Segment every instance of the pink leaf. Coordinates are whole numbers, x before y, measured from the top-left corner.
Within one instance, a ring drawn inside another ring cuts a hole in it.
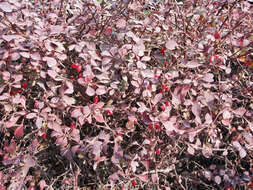
[[[20,116],[15,117],[13,114],[9,121],[5,124],[5,128],[11,128],[15,123],[16,125],[16,123],[20,117]]]
[[[2,35],[2,37],[5,41],[9,42],[14,39],[16,39],[16,35]],[[1,8],[1,3],[0,6]]]
[[[26,167],[34,167],[35,166],[35,162],[33,158],[29,155],[26,155],[24,161]]]
[[[212,122],[212,118],[210,114],[208,112],[205,116],[205,123],[207,124],[211,124]]]
[[[222,183],[221,182],[221,177],[219,176],[215,176],[214,181],[218,184]]]
[[[96,115],[95,113],[93,117],[97,120],[96,121],[100,123],[104,123],[103,115],[100,113],[97,113]]]
[[[237,108],[237,109],[232,111],[232,112],[241,117],[245,114],[246,110],[244,107],[239,107],[241,108]]]
[[[193,147],[189,146],[188,145],[187,151],[189,154],[194,155],[195,153],[195,151]]]
[[[20,137],[23,136],[24,132],[23,131],[23,121],[22,124],[19,125],[14,132],[14,134],[16,137]]]
[[[232,117],[231,113],[227,110],[225,110],[225,112],[224,110],[222,114],[224,119],[230,119]]]
[[[67,94],[72,94],[74,91],[73,87],[74,88],[72,83],[68,81],[66,81],[66,86],[68,87],[67,91],[66,89],[64,93]]]
[[[105,86],[99,86],[99,87],[96,91],[97,96],[98,95],[102,95],[106,93],[107,91]]]
[[[45,181],[46,180],[42,180],[39,182],[40,190],[44,190],[47,186],[48,188],[48,186]]]
[[[191,68],[196,68],[202,65],[197,62],[198,61],[192,60],[194,61],[190,61],[185,64],[181,65],[184,67],[190,68],[193,69]]]
[[[129,120],[126,124],[126,128],[131,131],[133,131],[135,129],[134,122],[130,121]]]
[[[143,56],[141,59],[141,61],[146,62],[151,60],[151,57],[149,56]]]
[[[43,57],[43,61],[46,61],[49,67],[53,67],[57,65],[57,62],[54,58],[50,57]]]
[[[109,176],[109,180],[114,183],[119,180],[120,180],[118,174],[117,173],[113,173],[113,174]]]
[[[10,95],[8,93],[4,93],[1,97],[0,95],[0,101],[3,100],[5,100],[10,98]]]
[[[180,95],[181,100],[183,100],[185,97],[187,93],[191,86],[192,85],[187,85],[183,86],[181,90]]]
[[[151,177],[153,183],[158,183],[159,179],[157,174],[152,174]]]
[[[250,130],[253,132],[253,122],[251,122],[247,120]]]
[[[49,122],[47,126],[49,128],[57,132],[57,133],[61,133],[59,134],[63,133],[62,130],[61,126],[57,123],[55,122]]]
[[[88,86],[86,90],[86,94],[89,96],[94,96],[95,95],[95,91],[92,87]]]
[[[155,105],[160,102],[163,96],[163,94],[161,93],[157,93],[159,94],[156,94],[152,102],[154,105]]]
[[[26,52],[20,52],[20,55],[25,58],[30,58],[30,53]]]
[[[126,20],[122,19],[118,19],[120,20],[117,20],[116,25],[118,28],[125,28],[126,26],[126,22],[127,24]]]
[[[212,73],[208,73],[201,79],[204,80],[206,82],[214,82],[214,78],[213,80],[214,75]]]
[[[168,50],[174,50],[178,45],[175,40],[167,40],[165,45]]]
[[[233,141],[232,144],[238,151],[242,148],[240,143],[237,141]]]
[[[130,165],[131,165],[132,170],[135,174],[137,168],[139,165],[139,163],[138,162],[133,160]]]
[[[104,156],[96,158],[93,168],[95,171],[97,167],[97,165],[101,162],[102,162],[106,160],[106,158],[107,157]]]
[[[68,144],[68,141],[66,137],[62,136],[60,137],[58,137],[55,142],[56,145],[65,146]]]
[[[0,9],[5,12],[9,13],[12,12],[14,7],[10,4],[7,2],[1,2],[0,5]]]
[[[3,70],[2,75],[3,80],[8,81],[10,78],[10,73],[8,71],[4,71]]]
[[[33,53],[31,56],[32,59],[37,61],[41,60],[41,58],[40,54],[36,52],[37,53]]]
[[[63,32],[63,27],[59,25],[52,25],[50,26],[51,34],[58,34],[62,32]]]
[[[100,141],[95,141],[93,145],[93,148],[92,153],[97,157],[101,152],[102,144],[104,144]]]
[[[111,158],[112,163],[117,164],[119,164],[121,159],[122,159],[123,155],[123,151],[120,145],[117,141],[115,141],[114,148],[114,152],[112,157]]]
[[[26,118],[29,119],[35,118],[37,115],[37,113],[30,113],[26,115]]]
[[[241,148],[239,151],[239,154],[241,158],[242,158],[246,157],[247,153],[245,150],[246,149]]]
[[[71,117],[77,118],[81,116],[82,115],[83,115],[80,108],[77,108],[73,110],[71,114]]]
[[[71,97],[65,96],[65,94],[62,98],[67,105],[71,105],[75,103],[75,99]]]
[[[141,175],[136,175],[140,180],[144,182],[148,182],[149,180],[148,181],[148,176],[145,174],[139,174]]]
[[[240,41],[240,45],[241,47],[245,47],[249,45],[250,43],[250,41],[246,39]]]
[[[49,76],[53,78],[54,79],[58,76],[57,72],[56,72],[53,70],[48,70],[48,72],[47,72]]]
[[[83,113],[85,118],[88,117],[88,114],[89,116],[91,111],[89,107],[90,106],[85,106],[84,108],[83,106],[82,113]]]

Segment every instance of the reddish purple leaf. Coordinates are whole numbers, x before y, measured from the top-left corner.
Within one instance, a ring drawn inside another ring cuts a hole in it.
[[[23,136],[24,133],[23,128],[23,121],[22,124],[19,125],[14,132],[14,134],[16,137],[20,137]]]
[[[200,103],[197,103],[195,102],[192,107],[192,113],[194,114],[196,118],[195,118],[197,122],[201,124],[200,113],[201,115],[201,108],[199,104]]]

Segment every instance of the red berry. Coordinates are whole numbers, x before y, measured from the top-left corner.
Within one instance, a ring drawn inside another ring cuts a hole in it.
[[[160,108],[164,111],[165,110],[165,106],[163,105],[161,105]]]
[[[209,62],[212,63],[214,62],[214,56],[210,56],[209,58]]]
[[[246,65],[244,66],[250,66],[252,61],[250,60],[248,60],[242,64]]]
[[[166,89],[166,85],[164,84],[161,85],[162,89]]]
[[[47,135],[46,133],[43,133],[42,138],[45,139],[46,139]]]
[[[77,72],[80,72],[82,70],[82,66],[80,65],[78,65],[76,69]]]
[[[97,84],[93,84],[94,89],[96,86],[97,88]]]
[[[18,93],[22,93],[23,92],[20,88],[17,92]]]
[[[72,64],[72,68],[77,68],[79,66],[76,64]]]
[[[166,106],[170,106],[170,102],[167,100],[165,103]]]
[[[133,180],[132,183],[133,186],[135,187],[137,184],[135,180]]]
[[[26,83],[25,81],[22,85],[22,88],[26,88],[28,85],[27,81]]]
[[[153,130],[153,125],[151,124],[148,125],[149,130],[153,131],[151,130]]]
[[[253,188],[253,183],[250,183],[249,186],[251,188]]]
[[[10,91],[10,95],[16,95],[17,93],[17,91]]]
[[[216,30],[214,33],[214,38],[216,39],[220,39],[220,36],[218,32]]]
[[[159,126],[161,125],[157,122],[153,125],[157,128],[161,127]]]
[[[165,48],[161,48],[163,49],[160,49],[160,52],[163,56],[165,52]]]
[[[75,124],[73,123],[71,123],[70,127],[72,130],[75,129]]]
[[[106,111],[108,115],[112,115],[112,112],[110,110],[106,110]]]
[[[95,96],[93,100],[94,103],[97,104],[99,100],[99,97],[97,96]]]
[[[246,89],[247,93],[251,93],[251,89],[248,87],[246,87]]]
[[[161,148],[157,148],[156,150],[156,154],[160,154],[161,152]]]
[[[111,35],[112,33],[112,27],[108,26],[110,27],[107,27],[104,33],[107,35]]]

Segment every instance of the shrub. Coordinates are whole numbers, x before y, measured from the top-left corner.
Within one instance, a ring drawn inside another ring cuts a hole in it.
[[[21,189],[25,187],[29,189],[76,189],[81,188],[108,189],[165,189],[193,189],[252,188],[252,147],[253,143],[252,102],[252,8],[248,1],[146,1],[122,0],[124,1],[88,0],[18,1],[10,0],[0,3],[1,28],[0,45],[0,84],[0,131],[1,138],[0,153],[1,158],[0,189]]]

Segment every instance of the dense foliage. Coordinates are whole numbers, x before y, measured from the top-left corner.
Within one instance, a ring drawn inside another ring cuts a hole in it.
[[[253,189],[253,104],[252,100],[253,82],[252,70],[253,66],[253,9],[248,1],[232,0],[211,1],[183,0],[121,0],[36,0],[32,1],[20,0],[6,0],[0,2],[0,154],[0,190],[43,189],[203,189]]]

